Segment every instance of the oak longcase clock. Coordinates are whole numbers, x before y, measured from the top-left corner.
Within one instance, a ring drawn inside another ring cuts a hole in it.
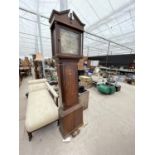
[[[61,107],[59,109],[59,121],[60,126],[59,128],[61,133],[63,137],[65,137],[71,134],[77,130],[82,124],[83,126],[83,108],[81,104],[79,104],[78,95],[78,70],[77,66],[78,60],[82,57],[83,51],[83,35],[85,23],[84,25],[73,11],[71,14],[70,10],[67,10],[59,12],[55,10],[54,9],[49,19],[50,25],[51,34],[52,46],[52,54],[56,61],[57,66],[60,100]]]

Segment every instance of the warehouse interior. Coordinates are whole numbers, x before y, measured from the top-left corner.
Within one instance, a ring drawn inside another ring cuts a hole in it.
[[[81,154],[88,155],[135,155],[135,24],[135,0],[51,0],[20,0],[19,3],[19,153],[22,155],[77,155]]]

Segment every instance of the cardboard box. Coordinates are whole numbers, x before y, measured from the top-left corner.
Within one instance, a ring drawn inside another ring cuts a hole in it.
[[[80,85],[85,87],[86,89],[92,87],[92,78],[87,76],[81,76],[79,77],[80,81]]]

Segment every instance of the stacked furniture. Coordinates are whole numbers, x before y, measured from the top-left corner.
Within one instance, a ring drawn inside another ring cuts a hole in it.
[[[28,82],[28,101],[26,113],[25,127],[29,137],[29,142],[32,138],[32,132],[33,132],[49,124],[58,120],[58,95],[55,91],[52,86],[49,85],[46,79],[41,79],[37,80],[32,80]]]
[[[25,76],[31,75],[31,64],[28,58],[29,57],[25,57],[25,59],[24,60],[20,59],[19,60],[19,74],[20,80],[22,80],[24,76]]]
[[[35,79],[42,79],[43,77],[43,64],[42,60],[43,62],[43,57],[41,53],[37,52],[37,53],[33,55],[34,70],[35,75]]]

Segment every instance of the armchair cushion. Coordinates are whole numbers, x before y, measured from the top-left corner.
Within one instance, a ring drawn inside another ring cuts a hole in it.
[[[52,122],[58,119],[58,108],[55,104],[47,89],[41,89],[37,91],[31,91],[33,92],[29,93],[27,109],[26,114],[26,121],[25,123],[26,129],[29,133],[30,132],[34,131]]]
[[[29,86],[31,84],[33,84],[44,83],[48,80],[46,79],[38,79],[36,80],[32,80],[28,81]]]

